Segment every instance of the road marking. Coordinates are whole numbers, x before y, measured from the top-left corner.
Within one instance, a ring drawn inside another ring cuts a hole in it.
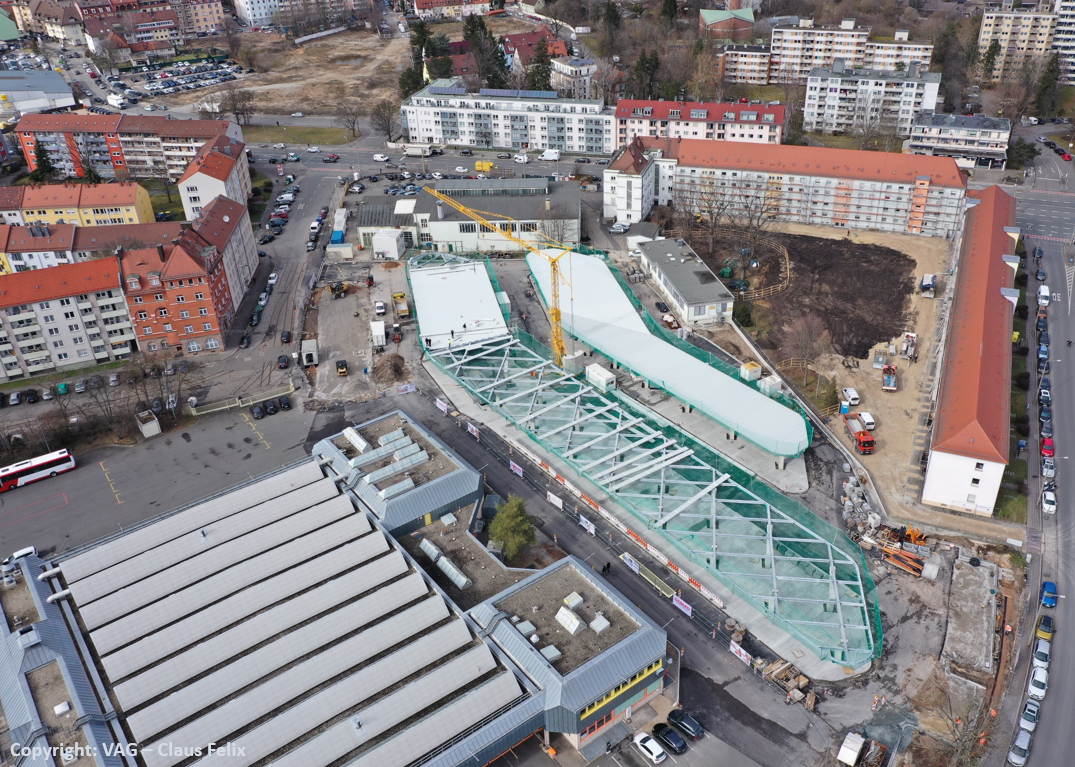
[[[1065,267],[1067,290],[1068,288],[1068,313],[1071,314],[1071,301],[1073,289],[1073,282],[1075,282],[1075,266],[1068,265]]]
[[[271,449],[271,445],[258,430],[254,423],[244,411],[243,416],[250,426],[252,430],[266,449]]]
[[[69,505],[69,500],[66,493],[59,493],[57,495],[3,512],[3,516],[7,516],[15,513],[30,509],[41,504],[61,498],[61,502],[39,511],[35,511],[20,518],[4,522],[0,527],[6,527],[20,523],[26,520],[52,511],[63,507]]]
[[[120,492],[116,490],[114,483],[111,479],[108,471],[105,467],[105,461],[100,461],[99,465],[107,481],[109,482],[110,488],[113,492],[118,505],[124,503],[120,498]]]

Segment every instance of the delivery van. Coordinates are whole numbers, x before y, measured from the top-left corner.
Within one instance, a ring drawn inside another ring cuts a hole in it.
[[[1045,307],[1049,306],[1051,298],[1051,293],[1049,287],[1046,285],[1042,285],[1038,287],[1037,298],[1037,302],[1038,306]]]
[[[552,149],[546,149],[541,155],[539,159],[543,161],[558,161],[560,158],[560,150]]]

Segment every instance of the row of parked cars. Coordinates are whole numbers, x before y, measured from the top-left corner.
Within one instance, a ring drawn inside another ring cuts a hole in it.
[[[668,714],[667,723],[656,724],[652,730],[652,736],[643,731],[634,735],[633,742],[637,749],[654,765],[660,764],[668,758],[666,748],[676,754],[682,754],[688,749],[688,741],[696,741],[704,737],[704,730],[694,717],[682,709],[674,709]]]
[[[267,415],[271,415],[276,413],[280,410],[291,410],[290,398],[286,395],[282,395],[279,399],[279,404],[273,399],[252,405],[250,409],[253,418],[260,419]]]
[[[1053,150],[1062,160],[1069,161],[1073,158],[1064,146],[1061,146],[1044,136],[1039,136],[1037,139],[1038,142]]]

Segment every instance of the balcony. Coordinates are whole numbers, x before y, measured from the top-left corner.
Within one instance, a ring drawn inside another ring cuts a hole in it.
[[[44,359],[51,359],[51,354],[49,350],[44,350],[23,354],[23,360],[28,364]]]

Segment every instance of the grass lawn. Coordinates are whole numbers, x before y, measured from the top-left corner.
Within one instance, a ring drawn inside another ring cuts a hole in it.
[[[1027,496],[1012,490],[1002,488],[999,492],[995,512],[997,518],[1022,524],[1026,524],[1027,516]]]
[[[1061,116],[1070,117],[1075,116],[1075,86],[1069,86],[1060,88],[1059,107],[1058,114]]]
[[[814,133],[807,134],[810,139],[817,141],[827,147],[834,148],[858,150],[862,148],[860,138],[852,135],[834,135]],[[890,143],[887,152],[902,153],[902,140],[894,139]],[[867,144],[866,150],[877,151],[885,151],[883,142],[875,140]]]
[[[171,190],[171,200],[170,202],[162,182],[157,179],[143,179],[138,182],[149,192],[154,214],[171,211],[174,215],[172,220],[180,221],[185,219],[181,198],[177,188],[173,186]]]
[[[784,102],[785,96],[784,87],[777,85],[762,86],[754,85],[745,85],[743,88],[745,93],[744,97],[750,100],[762,100],[763,102],[778,101]]]
[[[128,364],[128,360],[118,360],[110,362],[97,364],[91,362],[81,366],[68,368],[64,371],[44,376],[36,376],[10,381],[0,385],[0,391],[11,391],[29,388],[41,389],[60,382],[67,381],[72,384],[76,379],[81,378],[104,371],[112,371],[123,367]]]
[[[281,128],[272,126],[248,126],[243,129],[244,140],[248,147],[252,144],[295,143],[330,146],[345,144],[350,140],[348,132],[344,128],[332,127],[301,126]]]

